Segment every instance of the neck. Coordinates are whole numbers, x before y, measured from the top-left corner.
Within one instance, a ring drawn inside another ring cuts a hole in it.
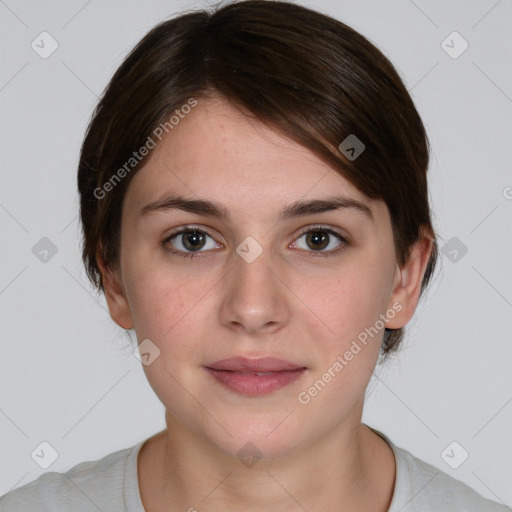
[[[393,454],[387,443],[358,420],[356,424],[342,424],[313,445],[297,449],[283,457],[243,461],[224,452],[204,438],[188,430],[167,411],[166,416],[167,429],[147,441],[139,454],[139,478],[142,499],[147,511],[206,510],[210,512],[237,510],[260,512],[264,510],[301,511],[305,510],[372,511],[386,512],[392,499],[395,476],[395,463]]]

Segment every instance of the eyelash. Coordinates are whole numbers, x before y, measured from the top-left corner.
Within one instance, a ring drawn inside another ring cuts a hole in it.
[[[306,228],[300,232],[296,239],[310,232],[321,231],[335,236],[340,241],[340,245],[335,249],[328,251],[306,251],[309,257],[326,257],[335,256],[346,248],[349,244],[345,237],[332,229],[322,225],[314,225]],[[168,245],[171,239],[185,233],[193,231],[198,231],[207,235],[213,238],[208,232],[195,225],[185,225],[179,230],[164,239],[162,243],[168,252],[181,257],[193,259],[206,251],[189,252],[189,253],[172,249]]]

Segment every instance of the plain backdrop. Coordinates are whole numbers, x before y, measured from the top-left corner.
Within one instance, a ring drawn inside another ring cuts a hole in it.
[[[44,1],[0,1],[1,70],[0,74],[1,152],[0,219],[1,227],[0,278],[1,349],[0,368],[0,495],[37,478],[44,471],[65,471],[74,465],[133,445],[165,427],[164,410],[146,380],[139,361],[133,355],[124,332],[110,320],[104,299],[96,294],[85,277],[80,258],[76,171],[79,149],[89,117],[103,88],[128,51],[152,26],[182,10],[208,6],[208,2],[177,0]],[[420,303],[399,356],[376,372],[370,386],[363,421],[386,434],[397,444],[496,501],[512,505],[512,181],[510,144],[512,131],[512,2],[508,0],[454,1],[359,1],[303,0],[303,4],[336,17],[365,35],[391,59],[405,82],[426,125],[432,148],[430,175],[432,205],[441,248],[440,266],[432,287]],[[49,468],[40,468],[32,454],[48,442],[59,456]],[[48,57],[43,59],[31,44],[45,37],[47,51],[52,40],[40,33],[47,32],[59,47]],[[37,248],[44,236],[54,245],[43,262]],[[456,470],[449,466],[445,449],[458,460],[467,452],[469,456]]]

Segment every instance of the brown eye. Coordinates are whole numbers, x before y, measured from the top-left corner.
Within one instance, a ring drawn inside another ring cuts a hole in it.
[[[164,242],[164,245],[172,247],[168,249],[173,253],[183,256],[192,256],[196,253],[201,253],[206,252],[202,249],[214,249],[220,247],[209,234],[196,228],[186,227],[168,237]]]
[[[323,231],[311,231],[306,234],[306,242],[310,248],[315,250],[319,250],[323,249],[328,246],[330,235]]]
[[[346,239],[334,230],[319,226],[319,227],[310,228],[302,233],[293,244],[295,247],[308,252],[311,256],[326,256],[333,255],[342,250],[348,245]],[[302,238],[305,242],[300,242]]]

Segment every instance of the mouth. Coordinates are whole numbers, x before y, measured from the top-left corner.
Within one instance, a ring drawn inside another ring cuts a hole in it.
[[[205,365],[205,366],[216,370],[227,370],[235,372],[252,373],[271,373],[283,371],[297,370],[304,367],[283,359],[272,357],[251,358],[241,357],[235,357],[224,359]]]
[[[232,391],[246,395],[253,396],[267,395],[292,383],[298,381],[308,368],[281,359],[271,358],[250,359],[239,357],[221,360],[203,367],[203,369],[219,383]]]

